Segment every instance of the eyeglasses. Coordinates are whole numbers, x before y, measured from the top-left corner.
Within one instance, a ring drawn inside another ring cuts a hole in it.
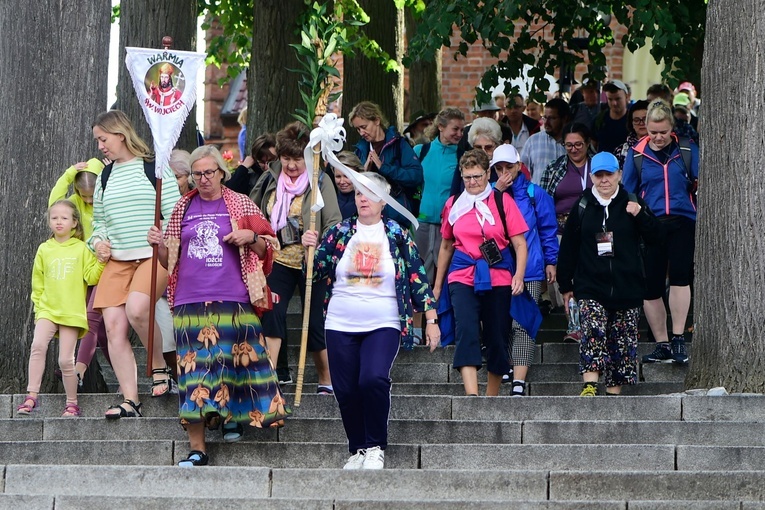
[[[581,149],[585,146],[583,142],[575,142],[573,143],[565,143],[564,146],[567,150],[574,149]]]
[[[478,144],[474,145],[473,146],[474,149],[479,149],[484,151],[488,151],[493,149],[497,146],[493,144],[481,145],[476,145]]]
[[[646,117],[633,117],[632,122],[635,124],[641,125],[645,125],[646,121]]]
[[[216,169],[210,169],[205,171],[197,172],[191,172],[192,176],[196,179],[201,179],[202,176],[209,180],[210,179],[220,170]]]
[[[486,173],[484,171],[484,173],[476,175],[463,175],[462,177],[465,182],[476,181],[476,182],[483,178],[484,177]]]

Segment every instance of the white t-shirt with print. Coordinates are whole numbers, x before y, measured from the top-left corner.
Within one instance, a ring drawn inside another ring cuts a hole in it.
[[[326,316],[325,329],[348,332],[365,332],[387,327],[401,329],[395,283],[395,267],[390,251],[388,238],[384,229],[384,225],[381,221],[373,225],[367,225],[357,222],[357,231],[351,238],[336,268],[336,277]]]

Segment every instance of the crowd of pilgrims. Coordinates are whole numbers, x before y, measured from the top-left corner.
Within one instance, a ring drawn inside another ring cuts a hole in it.
[[[306,299],[306,267],[313,269],[307,346],[317,373],[316,393],[336,398],[348,440],[347,469],[382,469],[387,444],[392,366],[400,348],[454,346],[453,368],[460,373],[466,396],[479,395],[478,371],[487,368],[486,396],[496,396],[505,382],[512,396],[525,396],[541,314],[557,307],[579,319],[563,340],[578,343],[583,396],[599,396],[601,375],[606,395],[619,395],[623,386],[638,383],[638,322],[642,308],[656,345],[641,362],[688,363],[684,337],[691,298],[698,170],[698,100],[693,84],[651,86],[644,99],[634,101],[628,84],[614,79],[603,84],[587,81],[569,98],[555,97],[542,104],[518,95],[498,94],[488,102],[474,105],[471,124],[461,109],[449,106],[436,113],[417,112],[401,134],[373,101],[355,104],[346,122],[358,132],[358,143],[337,155],[339,169],[324,162],[315,188],[303,156],[311,129],[295,121],[274,134],[258,134],[246,148],[246,111],[240,116],[240,165],[231,165],[213,145],[173,151],[161,190],[162,229],[153,226],[156,182],[153,154],[122,111],[110,110],[97,116],[91,128],[101,156],[66,168],[51,190],[47,214],[50,236],[37,250],[32,271],[32,301],[36,312],[26,395],[16,414],[29,415],[37,410],[48,344],[58,337],[60,375],[67,398],[62,417],[81,416],[77,392],[98,346],[113,368],[123,400],[104,411],[108,420],[142,417],[136,359],[128,336],[131,327],[145,346],[153,327],[151,399],[178,395],[180,423],[189,435],[190,453],[179,465],[189,467],[208,465],[205,429],[221,429],[223,442],[238,442],[247,427],[282,427],[292,411],[281,387],[293,381],[287,358],[287,309],[295,290]],[[314,194],[321,193],[324,205],[312,223]],[[157,247],[158,277],[151,281],[152,250]],[[159,300],[150,302],[152,284]],[[148,323],[152,306],[157,320]]]

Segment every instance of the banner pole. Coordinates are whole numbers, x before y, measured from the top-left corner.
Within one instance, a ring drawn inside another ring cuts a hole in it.
[[[151,263],[149,321],[148,326],[147,353],[147,361],[146,376],[152,377],[153,365],[153,355],[155,335],[155,317],[157,297],[156,287],[158,267],[158,245],[152,245],[152,259]],[[162,169],[157,169],[158,175],[156,181],[156,190],[154,220],[154,226],[161,230],[161,204],[162,176]],[[172,37],[168,36],[164,36],[162,40],[163,49],[167,50],[171,48],[173,41]]]

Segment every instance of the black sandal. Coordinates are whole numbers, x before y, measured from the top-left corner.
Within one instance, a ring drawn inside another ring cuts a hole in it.
[[[189,452],[187,459],[179,461],[178,464],[179,467],[189,467],[204,466],[208,465],[209,459],[208,455],[204,452],[196,450],[193,450]]]
[[[153,398],[162,397],[170,394],[172,385],[172,380],[170,368],[166,366],[167,367],[154,369],[152,371],[152,376],[161,374],[167,376],[163,379],[155,380],[152,381],[151,389],[152,387],[151,396]],[[158,393],[154,394],[154,388],[161,386],[162,385],[166,385],[165,391]]]
[[[140,411],[142,404],[140,403],[137,404],[133,401],[129,399],[125,399],[121,404],[117,405],[113,405],[109,407],[105,416],[106,419],[118,419],[123,418],[142,417],[141,411]],[[117,414],[113,413],[108,413],[108,411],[114,409],[118,409],[121,411]],[[129,410],[123,407],[123,403],[128,405],[133,409]]]

